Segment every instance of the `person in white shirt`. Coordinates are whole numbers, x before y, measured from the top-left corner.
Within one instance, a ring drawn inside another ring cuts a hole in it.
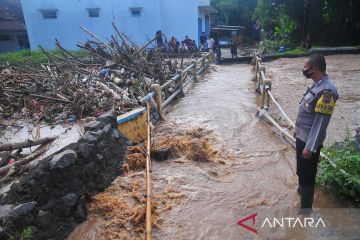
[[[212,55],[214,51],[214,49],[213,51],[214,47],[215,41],[211,36],[209,36],[207,41],[206,42],[207,48]]]

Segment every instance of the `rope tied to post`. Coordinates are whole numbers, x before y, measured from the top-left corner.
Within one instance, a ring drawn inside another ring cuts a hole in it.
[[[261,105],[258,109],[258,116],[261,118],[265,118],[272,124],[280,131],[280,137],[284,140],[288,139],[291,140],[286,142],[290,143],[294,148],[296,139],[289,133],[287,128],[283,128],[268,114],[269,108],[269,100],[271,99],[277,107],[280,112],[285,119],[291,126],[291,127],[295,129],[295,123],[290,119],[281,106],[276,100],[271,91],[271,81],[267,81],[265,75],[265,67],[261,63],[261,58],[257,56],[260,54],[255,50],[253,54],[253,58],[252,62],[255,76],[254,80],[258,82],[258,86],[255,91],[261,94]],[[336,169],[337,167],[336,163],[327,156],[321,151],[320,156],[325,159]],[[348,173],[344,170],[340,168],[339,170],[342,174],[347,175]],[[357,183],[360,187],[360,179],[357,179]]]

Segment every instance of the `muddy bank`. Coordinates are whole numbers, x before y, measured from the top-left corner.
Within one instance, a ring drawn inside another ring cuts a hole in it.
[[[30,227],[33,234],[34,239],[65,239],[75,226],[85,220],[87,215],[87,201],[92,196],[108,187],[115,177],[121,173],[121,168],[126,152],[126,140],[116,129],[117,124],[114,112],[108,112],[100,117],[95,121],[88,123],[85,127],[86,132],[78,142],[65,147],[59,151],[41,161],[35,161],[29,165],[29,170],[22,176],[6,186],[2,186],[0,198],[0,217],[1,225],[0,238],[5,239],[16,236],[26,227]]]
[[[360,55],[354,54],[347,54],[345,55],[336,55],[326,56],[327,66],[327,73],[337,88],[340,97],[336,104],[334,112],[328,128],[325,144],[328,146],[335,142],[343,140],[348,128],[350,135],[355,135],[355,130],[360,124]],[[305,79],[302,73],[303,64],[306,58],[285,58],[269,62],[265,62],[267,76],[272,82],[272,91],[274,96],[291,119],[295,122],[298,109],[298,103],[308,86],[312,84],[312,79]],[[281,117],[275,105],[271,104],[271,108],[270,113],[279,119]],[[282,123],[286,124],[284,120]]]

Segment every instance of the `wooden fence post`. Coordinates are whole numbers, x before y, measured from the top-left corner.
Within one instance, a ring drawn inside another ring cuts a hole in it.
[[[268,93],[268,90],[272,91],[271,90],[272,85],[271,81],[265,81],[264,84],[265,87],[263,88],[265,89],[267,98],[265,104],[266,104],[268,109],[269,109],[270,105],[270,97]]]
[[[186,72],[185,74],[183,70],[180,74],[180,79],[178,80],[179,82],[179,87],[181,91],[180,93],[181,97],[184,97],[185,96],[184,89],[184,83],[185,79],[184,79],[186,75]]]
[[[196,82],[198,80],[197,73],[197,62],[198,61],[194,60],[192,61],[194,65],[193,70],[194,81]]]
[[[155,93],[155,99],[156,99],[155,101],[157,106],[157,110],[159,114],[161,120],[163,120],[163,116],[162,99],[162,95],[161,86],[158,84],[155,84],[151,85],[151,91],[152,89]]]
[[[262,98],[261,109],[266,109],[268,111],[270,103],[270,97],[267,91],[267,90],[271,90],[271,81],[264,81],[262,94]]]

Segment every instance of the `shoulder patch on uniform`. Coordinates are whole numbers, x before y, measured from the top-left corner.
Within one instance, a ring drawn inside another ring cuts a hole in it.
[[[315,112],[331,115],[333,112],[335,104],[334,97],[332,91],[324,90],[320,98],[318,100],[315,107]]]

